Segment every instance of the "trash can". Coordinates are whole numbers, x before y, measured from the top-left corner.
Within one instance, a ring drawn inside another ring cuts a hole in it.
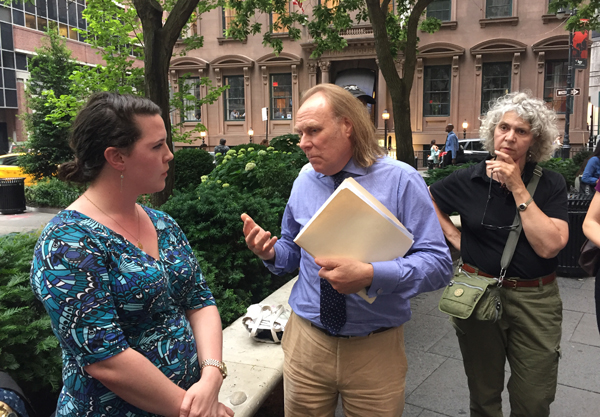
[[[23,212],[26,208],[25,191],[24,186],[25,178],[19,177],[17,178],[0,178],[0,213],[4,215],[9,214],[15,214]]]
[[[594,194],[578,193],[568,193],[568,200],[569,236],[567,245],[558,255],[558,260],[557,275],[565,277],[582,277],[587,275],[581,268],[578,263],[581,247],[585,239],[585,235],[583,234],[582,225]]]

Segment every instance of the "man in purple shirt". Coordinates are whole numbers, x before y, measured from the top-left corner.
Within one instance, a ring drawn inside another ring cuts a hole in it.
[[[242,215],[247,245],[273,273],[292,272],[300,267],[299,278],[292,290],[290,301],[293,312],[286,327],[282,344],[285,356],[284,367],[284,391],[286,416],[333,416],[339,393],[342,397],[345,416],[397,416],[402,415],[407,364],[404,350],[403,325],[411,316],[409,299],[423,292],[435,290],[446,285],[452,275],[452,261],[424,181],[412,167],[385,156],[378,144],[372,124],[363,106],[342,88],[331,84],[319,84],[306,92],[296,118],[296,129],[301,136],[300,146],[309,159],[312,169],[300,174],[295,182],[283,217],[281,238],[272,237],[245,214]],[[294,238],[333,192],[341,177],[352,177],[390,210],[415,237],[413,246],[404,257],[384,262],[365,263],[345,258],[325,259],[312,257],[293,242]],[[355,293],[367,287],[367,295],[377,297],[371,305]]]

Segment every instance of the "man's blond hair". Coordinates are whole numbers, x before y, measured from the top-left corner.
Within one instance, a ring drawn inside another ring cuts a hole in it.
[[[352,126],[352,130],[350,138],[354,160],[357,165],[363,167],[367,167],[373,164],[377,159],[385,154],[384,150],[379,146],[375,134],[375,129],[364,104],[345,89],[336,85],[328,83],[316,85],[305,92],[302,97],[301,106],[308,99],[316,94],[322,94],[333,113],[336,118],[341,119],[346,119]]]

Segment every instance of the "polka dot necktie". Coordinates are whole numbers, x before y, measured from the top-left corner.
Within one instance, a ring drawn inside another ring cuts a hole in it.
[[[320,319],[324,328],[334,335],[338,334],[340,330],[346,322],[346,296],[340,293],[332,287],[330,283],[326,279],[320,278],[320,289],[321,293],[320,298]],[[345,178],[346,172],[343,170],[332,176],[334,183],[334,189],[335,191]]]

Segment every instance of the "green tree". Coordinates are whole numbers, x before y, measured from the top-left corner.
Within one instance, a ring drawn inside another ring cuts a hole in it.
[[[600,0],[553,0],[549,6],[549,13],[555,13],[561,9],[569,13],[572,11],[576,11],[568,20],[565,29],[568,30],[580,30],[585,29],[592,30],[596,30],[600,29],[600,16],[598,12],[600,9]]]
[[[19,158],[19,165],[23,167],[24,171],[32,175],[37,179],[54,176],[59,164],[68,160],[72,159],[72,152],[68,144],[68,124],[63,123],[68,116],[63,116],[56,124],[46,118],[53,108],[51,104],[51,97],[58,95],[68,94],[73,83],[69,78],[75,69],[77,64],[71,59],[71,54],[66,46],[66,42],[51,28],[44,40],[45,44],[41,49],[36,49],[37,55],[30,59],[29,63],[30,77],[26,85],[27,105],[32,111],[23,115],[29,139],[25,146],[30,151]]]
[[[206,97],[198,98],[184,91],[180,92],[170,101],[170,90],[168,80],[168,71],[175,44],[190,23],[195,22],[201,14],[215,8],[221,0],[125,0],[118,3],[111,0],[95,0],[87,3],[84,13],[89,28],[83,33],[87,43],[95,47],[106,63],[92,68],[82,68],[74,72],[71,78],[75,83],[69,94],[52,96],[55,111],[48,117],[54,122],[60,124],[67,118],[70,124],[80,108],[91,94],[98,91],[115,91],[146,96],[160,106],[167,133],[168,146],[173,150],[173,136],[175,132],[178,141],[188,141],[190,134],[182,134],[180,126],[171,126],[170,113],[175,110],[185,110],[182,97],[194,101],[193,106],[214,102],[227,87],[213,88],[209,78],[201,78],[200,83],[209,87]],[[173,163],[172,161],[165,189],[152,197],[153,204],[158,207],[171,195],[173,187]],[[204,41],[201,36],[185,36],[183,42],[185,46],[179,54],[185,54],[188,50],[201,47]],[[194,131],[205,130],[200,122]]]
[[[263,44],[272,46],[276,52],[281,52],[283,44],[280,38],[273,37],[270,30],[263,30],[260,23],[251,23],[251,19],[257,12],[268,13],[277,13],[279,17],[272,25],[276,28],[286,28],[291,39],[299,40],[301,33],[296,24],[307,25],[314,47],[311,57],[316,58],[328,50],[341,50],[347,46],[347,41],[339,33],[361,22],[368,22],[372,26],[378,64],[389,90],[394,111],[394,125],[397,143],[397,158],[411,165],[414,165],[414,157],[410,111],[410,93],[413,83],[416,61],[418,39],[417,28],[431,33],[439,29],[441,22],[436,18],[421,19],[426,7],[434,0],[396,0],[394,14],[389,11],[393,0],[340,0],[330,7],[317,2],[313,8],[311,21],[304,13],[287,12],[287,0],[229,0],[229,6],[236,10],[236,19],[228,33],[229,36],[239,39],[263,32]],[[403,74],[399,74],[395,64],[399,61],[403,61]]]

